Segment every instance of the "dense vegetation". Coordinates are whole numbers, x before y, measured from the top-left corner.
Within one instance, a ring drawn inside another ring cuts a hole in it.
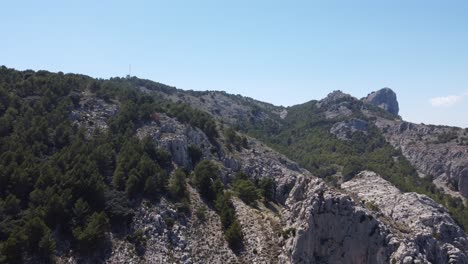
[[[154,200],[164,196],[186,204],[188,197],[185,187],[185,172],[179,170],[172,173],[171,157],[168,153],[156,147],[151,139],[138,140],[134,135],[136,129],[144,123],[155,119],[154,112],[162,112],[203,130],[213,140],[217,135],[214,120],[207,114],[184,105],[160,101],[135,89],[134,80],[115,78],[108,80],[97,80],[82,75],[29,71],[21,72],[1,67],[0,74],[0,263],[20,263],[24,261],[41,262],[53,262],[57,246],[66,241],[70,241],[70,247],[85,256],[99,253],[106,244],[106,232],[111,230],[118,233],[128,228],[133,216],[133,208],[144,199]],[[97,96],[106,102],[119,105],[120,111],[109,120],[109,130],[87,130],[85,126],[79,126],[70,119],[71,110],[79,107],[85,91],[93,97]],[[193,149],[193,162],[199,162],[200,153]]]
[[[329,132],[334,123],[345,119],[326,119],[322,109],[317,108],[315,101],[289,108],[286,119],[267,120],[263,123],[244,121],[239,128],[268,144],[275,149],[291,158],[316,175],[325,179],[335,186],[339,180],[337,176],[341,174],[343,180],[349,180],[358,172],[365,169],[375,171],[403,191],[408,192],[412,191],[427,195],[440,203],[445,205],[458,223],[468,230],[468,208],[464,206],[462,200],[445,194],[433,184],[430,178],[423,178],[419,177],[416,170],[402,154],[401,151],[395,149],[385,141],[383,137],[376,127],[369,125],[368,135],[358,132],[354,133],[348,141],[340,140]],[[337,104],[346,100],[353,113],[353,117],[371,121],[361,113],[362,102],[348,98],[342,98],[331,104]],[[452,135],[445,135],[438,140],[444,141],[453,139]],[[382,114],[380,109],[377,114]]]

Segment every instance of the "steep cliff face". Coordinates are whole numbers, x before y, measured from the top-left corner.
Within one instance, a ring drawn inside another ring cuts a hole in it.
[[[341,187],[346,191],[355,195],[377,213],[379,220],[389,223],[395,234],[400,234],[394,237],[394,241],[400,241],[394,245],[398,245],[397,250],[392,253],[392,258],[410,260],[416,263],[468,263],[468,241],[464,232],[453,220],[445,209],[426,196],[414,193],[403,193],[389,183],[378,175],[372,172],[364,171],[351,180],[342,184]]]
[[[287,251],[282,257],[292,263],[388,263],[390,254],[394,250],[394,246],[389,244],[390,232],[365,209],[355,204],[350,197],[331,190],[320,180],[306,177],[299,177],[286,203],[287,208],[284,212],[288,227],[295,231],[295,236],[289,239],[286,244]]]
[[[466,131],[460,128],[435,126],[411,123],[403,121],[378,118],[375,123],[381,130],[387,141],[397,148],[401,149],[403,154],[423,173],[434,177],[435,182],[449,191],[459,192],[464,198],[468,197],[468,145],[464,143],[464,138],[467,138]]]
[[[374,105],[383,109],[394,115],[398,115],[399,111],[399,106],[395,92],[389,88],[384,88],[377,91],[371,93],[365,98],[362,100],[366,103]]]

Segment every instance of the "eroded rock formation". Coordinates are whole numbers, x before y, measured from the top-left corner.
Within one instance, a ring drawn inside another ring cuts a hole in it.
[[[395,92],[389,88],[384,88],[377,91],[370,93],[363,101],[370,104],[377,106],[395,115],[398,115],[399,111],[399,106]]]

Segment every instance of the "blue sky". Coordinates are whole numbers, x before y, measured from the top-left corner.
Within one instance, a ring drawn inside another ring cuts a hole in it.
[[[331,91],[339,89],[358,97],[366,96],[371,91],[387,86],[396,91],[400,104],[400,114],[408,121],[468,127],[468,1],[462,1],[249,1],[50,1],[3,1],[0,13],[1,31],[0,50],[0,65],[20,69],[44,69],[52,71],[75,72],[103,78],[126,75],[130,63],[134,75],[186,89],[201,90],[223,90],[286,106],[321,98]]]

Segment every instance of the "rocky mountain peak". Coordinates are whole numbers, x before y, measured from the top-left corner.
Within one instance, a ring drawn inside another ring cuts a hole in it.
[[[323,106],[328,106],[337,102],[341,100],[343,100],[343,98],[352,98],[352,96],[343,92],[340,90],[335,90],[327,95],[326,97],[320,100],[317,104],[317,105],[319,108]]]
[[[327,95],[327,97],[322,100],[333,101],[337,100],[342,98],[351,97],[350,95],[345,93],[340,90],[335,90]]]
[[[362,100],[366,103],[368,103],[377,106],[395,115],[398,115],[399,111],[399,107],[397,99],[396,94],[392,89],[386,87],[374,92],[370,93],[367,97]]]

